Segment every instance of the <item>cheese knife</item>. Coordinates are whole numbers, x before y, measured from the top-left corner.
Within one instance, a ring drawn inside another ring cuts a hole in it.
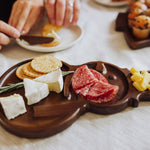
[[[54,38],[52,37],[46,37],[38,36],[26,35],[22,35],[18,38],[21,40],[23,40],[27,42],[31,45],[42,44],[50,43],[54,41]]]

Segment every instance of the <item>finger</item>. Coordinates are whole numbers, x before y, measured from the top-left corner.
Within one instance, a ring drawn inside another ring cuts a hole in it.
[[[56,25],[62,25],[64,20],[65,10],[66,4],[66,0],[57,0],[56,7]]]
[[[69,0],[67,0],[66,9],[64,21],[64,25],[63,23],[64,27],[67,27],[69,25],[72,14],[73,10],[73,8],[70,4],[69,6]]]
[[[56,0],[47,0],[46,5],[45,5],[47,13],[50,23],[55,24],[55,4]]]
[[[9,36],[8,38],[5,34],[1,33],[0,34],[0,45],[5,45],[9,44],[10,41]]]
[[[13,26],[13,21],[14,17],[12,16],[15,16],[16,11],[18,6],[17,7],[18,3],[19,2],[15,2],[12,8],[10,16],[8,23]]]
[[[11,22],[8,23],[14,27],[16,27],[16,25],[18,21],[23,8],[23,6],[22,1],[16,1],[16,2],[13,7],[12,13],[10,18]]]
[[[74,1],[73,14],[73,18],[71,23],[72,25],[76,25],[79,18],[80,10],[80,0],[76,0]]]
[[[23,6],[21,14],[17,17],[20,19],[16,19],[17,21],[15,25],[16,29],[17,29],[21,32],[29,15],[31,8],[31,3],[29,0],[28,2],[24,2],[24,6]]]
[[[2,21],[0,21],[0,32],[2,32],[14,38],[18,38],[20,36],[20,32],[18,30],[11,26]]]
[[[2,47],[0,44],[0,49],[1,51]]]
[[[26,22],[23,28],[24,34],[27,34],[34,25],[44,16],[44,7],[39,7],[41,8],[38,7],[34,8],[36,7],[32,8],[32,9]]]

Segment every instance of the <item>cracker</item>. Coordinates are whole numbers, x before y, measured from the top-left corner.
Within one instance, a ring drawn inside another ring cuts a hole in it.
[[[43,73],[40,73],[33,70],[31,66],[31,62],[28,62],[30,63],[26,63],[23,67],[22,70],[24,74],[30,77],[34,78],[44,75]]]
[[[47,36],[48,34],[53,32],[53,31],[57,33],[58,32],[62,29],[62,26],[59,26],[48,23],[49,24],[44,25],[44,27],[42,29],[42,36]]]
[[[46,47],[53,47],[59,45],[61,43],[58,41],[54,41],[50,43],[45,43],[41,44],[41,46]]]
[[[53,71],[61,67],[62,67],[62,62],[58,59],[52,56],[46,55],[42,56],[40,56],[35,58],[31,61],[31,65],[32,69],[40,73],[48,73]]]
[[[25,64],[20,66],[19,66],[16,71],[16,75],[19,79],[23,80],[25,78],[32,79],[32,78],[24,74],[22,68],[23,68]]]

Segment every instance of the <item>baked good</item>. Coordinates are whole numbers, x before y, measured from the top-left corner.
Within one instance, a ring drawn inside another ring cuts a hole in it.
[[[24,64],[22,70],[25,75],[29,77],[34,78],[44,75],[44,74],[34,71],[31,66],[31,62]]]
[[[129,0],[128,3],[129,1],[129,5],[130,5],[136,2],[140,2],[145,3],[145,0]]]
[[[34,71],[41,73],[45,73],[45,74],[56,70],[61,67],[62,67],[62,62],[58,59],[52,56],[48,55],[44,55],[37,57],[32,60],[31,62],[31,66]]]
[[[114,2],[121,2],[126,1],[128,0],[111,0]]]
[[[150,18],[149,16],[141,15],[136,17],[134,18],[136,19],[133,19],[131,24],[132,28],[133,35],[137,38],[139,39],[143,39],[148,38],[150,30]]]
[[[20,66],[19,66],[16,71],[16,75],[19,79],[23,80],[25,78],[34,79],[32,77],[25,75],[23,71],[23,67],[26,65],[24,64]]]
[[[132,25],[132,20],[136,18],[134,17],[140,16],[138,15],[143,15],[143,10],[139,9],[134,9],[133,11],[129,12],[128,17],[128,24],[131,29]]]
[[[144,11],[145,10],[147,10],[147,8],[146,4],[145,4],[141,2],[136,2],[129,5],[129,10],[130,12],[134,10],[135,9],[140,9]]]
[[[145,0],[145,4],[146,4],[149,9],[150,7],[150,0]]]

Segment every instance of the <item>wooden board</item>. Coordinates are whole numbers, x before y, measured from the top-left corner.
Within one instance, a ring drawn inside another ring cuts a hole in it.
[[[29,138],[41,138],[50,136],[55,134],[65,129],[71,125],[76,119],[82,115],[87,112],[91,112],[101,114],[110,114],[119,112],[130,106],[137,107],[140,100],[148,101],[150,98],[150,93],[148,92],[139,93],[132,85],[130,78],[130,72],[126,69],[122,69],[114,65],[107,63],[98,61],[100,62],[90,62],[85,64],[90,68],[95,69],[103,74],[107,79],[110,84],[119,85],[119,90],[117,96],[109,102],[105,103],[98,104],[100,103],[91,102],[85,99],[78,95],[76,95],[72,88],[71,82],[72,74],[68,75],[64,78],[64,87],[63,91],[59,94],[55,93],[56,92],[51,92],[48,97],[44,99],[40,102],[36,104],[28,106],[27,101],[24,95],[24,88],[18,89],[17,90],[0,94],[0,97],[8,96],[15,93],[21,94],[24,98],[27,110],[27,113],[19,116],[12,120],[8,120],[5,116],[1,106],[0,107],[0,124],[8,131],[18,136]],[[5,86],[10,83],[17,83],[21,81],[16,77],[15,72],[18,67],[23,64],[31,60],[28,60],[17,64],[4,73],[0,79],[0,86]],[[66,71],[71,70],[75,70],[82,65],[74,66],[70,65],[64,62],[63,63],[62,70]]]
[[[131,49],[136,50],[141,48],[148,47],[150,46],[150,38],[145,39],[141,40],[134,37],[132,33],[132,31],[128,26],[128,14],[127,12],[125,13],[119,13],[116,19],[116,24],[115,28],[117,32],[118,31],[124,32],[124,36],[127,42],[127,43]]]

